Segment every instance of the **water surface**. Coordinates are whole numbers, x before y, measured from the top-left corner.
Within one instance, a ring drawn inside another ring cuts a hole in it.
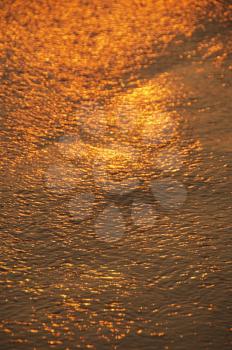
[[[0,258],[0,348],[5,350],[32,349],[134,349],[230,349],[230,272],[231,248],[231,134],[232,82],[231,78],[232,12],[230,1],[191,0],[121,1],[35,1],[2,1],[0,8],[0,141],[1,235]]]

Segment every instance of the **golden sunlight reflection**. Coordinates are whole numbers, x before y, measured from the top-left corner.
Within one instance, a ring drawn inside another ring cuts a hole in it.
[[[231,181],[231,90],[232,6],[227,0],[85,0],[17,0],[0,2],[0,187],[1,191],[0,212],[0,295],[0,348],[12,350],[79,349],[145,350],[152,349],[230,349],[227,325],[229,321],[229,275],[231,216],[231,190],[228,185]]]
[[[62,137],[49,147],[42,151],[40,156],[45,155],[53,165],[47,172],[47,180],[50,188],[81,188],[92,181],[99,187],[109,189],[118,182],[122,187],[131,188],[137,185],[138,180],[144,178],[144,169],[146,169],[146,178],[153,173],[155,169],[161,169],[165,167],[167,171],[174,171],[175,167],[179,169],[182,164],[183,152],[186,160],[188,148],[182,148],[179,130],[181,118],[175,107],[181,97],[182,81],[174,80],[165,74],[151,81],[147,85],[143,84],[139,87],[115,97],[110,100],[104,109],[92,111],[83,117],[77,115],[77,120],[81,127],[77,129],[77,135]],[[98,132],[95,131],[99,126]]]

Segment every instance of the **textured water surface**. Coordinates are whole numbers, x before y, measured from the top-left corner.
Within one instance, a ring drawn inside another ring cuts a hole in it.
[[[231,134],[232,84],[232,9],[230,1],[208,0],[105,1],[3,0],[0,5],[0,185],[1,192],[0,210],[0,348],[5,350],[84,349],[154,350],[167,349],[231,349],[230,292],[232,168],[231,162],[232,144]]]

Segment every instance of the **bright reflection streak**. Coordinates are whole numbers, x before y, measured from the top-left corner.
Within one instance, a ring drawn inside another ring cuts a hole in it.
[[[1,300],[0,347],[15,349],[22,346],[24,350],[62,348],[96,349],[113,347],[130,348],[194,348],[228,348],[226,332],[217,317],[226,314],[228,296],[225,282],[228,276],[227,264],[230,256],[227,232],[231,225],[225,214],[231,217],[231,198],[221,200],[221,195],[228,192],[224,184],[230,179],[229,154],[231,146],[229,121],[231,94],[229,75],[231,68],[230,55],[232,43],[229,31],[232,11],[228,1],[206,0],[126,0],[94,0],[90,1],[72,0],[17,0],[1,1],[0,10],[0,148],[1,226],[0,267]],[[112,213],[120,212],[115,240],[110,235]],[[195,134],[189,135],[186,130],[186,122],[194,126]],[[208,151],[196,155],[200,142]],[[216,148],[218,159],[211,151]],[[182,187],[185,182],[189,192]],[[98,228],[93,232],[94,223]]]

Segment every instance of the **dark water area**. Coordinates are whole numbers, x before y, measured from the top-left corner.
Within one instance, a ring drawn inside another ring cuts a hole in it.
[[[84,349],[159,350],[231,349],[231,278],[232,140],[231,136],[232,118],[232,5],[230,1],[208,0],[105,1],[3,0],[0,4],[0,283],[0,350]]]

